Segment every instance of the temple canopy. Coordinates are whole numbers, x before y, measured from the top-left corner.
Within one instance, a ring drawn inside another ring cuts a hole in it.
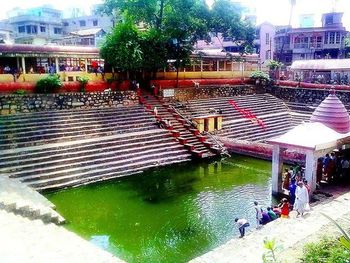
[[[350,139],[350,133],[345,134],[339,133],[332,129],[321,123],[316,122],[312,123],[305,123],[298,126],[287,132],[287,133],[276,138],[273,138],[267,141],[269,143],[274,145],[278,145],[282,147],[289,148],[296,150],[312,150],[317,151],[332,148],[334,149],[340,145],[344,144],[344,139]]]
[[[349,114],[341,101],[336,96],[333,91],[316,109],[310,119],[310,123],[304,123],[294,128],[281,136],[266,141],[273,145],[272,168],[272,189],[274,193],[278,193],[281,188],[281,176],[283,161],[282,156],[282,152],[288,149],[299,152],[304,153],[306,157],[305,162],[305,176],[310,184],[312,192],[316,187],[316,175],[317,159],[336,148],[340,148],[345,144],[350,143],[350,119]]]

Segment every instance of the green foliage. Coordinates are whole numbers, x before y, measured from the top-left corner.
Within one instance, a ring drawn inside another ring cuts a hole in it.
[[[56,74],[53,74],[39,80],[36,84],[36,92],[39,93],[52,93],[56,90],[55,89],[61,88],[63,84],[62,83],[60,79],[60,76]]]
[[[81,86],[80,89],[81,92],[85,92],[86,84],[88,83],[89,79],[89,77],[85,76],[81,76],[76,79],[79,81],[79,82]]]
[[[264,242],[264,247],[267,251],[264,253],[262,258],[264,263],[280,263],[281,261],[276,257],[276,253],[282,250],[282,247],[278,246],[277,247],[276,241],[275,239],[269,240],[270,239],[265,239]]]
[[[14,94],[19,95],[25,95],[27,93],[26,90],[18,89],[14,92]]]
[[[114,67],[124,71],[129,71],[146,70],[155,71],[160,68],[164,67],[169,59],[176,60],[176,67],[183,66],[188,64],[190,55],[193,49],[193,44],[199,39],[204,39],[208,38],[210,32],[221,33],[225,36],[231,37],[236,44],[241,46],[242,53],[248,52],[252,51],[253,41],[255,37],[255,30],[253,26],[241,20],[241,8],[236,4],[228,0],[215,0],[213,8],[209,8],[205,0],[104,0],[103,12],[114,15],[118,14],[122,16],[124,21],[118,25],[111,34],[107,36],[106,40],[101,49],[101,57]],[[143,24],[142,31],[138,30],[134,24]]]
[[[276,70],[284,65],[283,64],[283,63],[273,60],[270,60],[267,65],[267,67],[271,70]]]
[[[258,71],[260,70],[256,71],[255,71],[251,73],[250,78],[254,80],[258,80],[263,84],[265,84],[269,82],[270,80],[270,78],[268,74],[262,71]]]
[[[311,263],[345,263],[350,262],[350,252],[343,247],[337,240],[323,237],[320,242],[307,244],[304,248],[302,262]]]
[[[105,43],[101,46],[100,53],[101,57],[107,61],[111,65],[116,68],[120,69],[124,71],[133,71],[139,69],[142,65],[142,55],[143,53],[140,46],[140,34],[135,25],[129,20],[125,22],[120,23],[116,26],[111,34],[107,35]]]
[[[320,213],[329,220],[339,229],[343,236],[342,235],[339,239],[339,241],[350,253],[350,234],[345,231],[336,221],[327,215],[323,213]]]

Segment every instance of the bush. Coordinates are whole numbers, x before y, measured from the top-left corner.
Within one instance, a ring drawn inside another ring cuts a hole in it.
[[[271,70],[277,70],[278,68],[283,66],[283,63],[273,60],[270,60],[267,65],[267,67]]]
[[[87,76],[80,76],[82,77],[78,77],[78,81],[79,81],[81,86],[80,89],[81,92],[85,92],[86,84],[88,83],[89,79]]]
[[[325,237],[320,240],[320,242],[307,244],[304,248],[302,262],[309,263],[350,263],[350,252],[340,244],[338,240]]]
[[[55,74],[57,75],[50,75],[44,78],[39,80],[36,85],[36,92],[39,93],[53,93],[56,89],[61,88],[63,84],[62,83],[60,79],[59,75]]]
[[[14,93],[14,94],[19,95],[25,95],[27,93],[26,90],[21,89],[17,89]]]
[[[270,78],[268,74],[262,71],[255,71],[251,73],[250,78],[254,80],[254,81],[258,81],[260,85],[261,84],[267,84],[270,80]]]

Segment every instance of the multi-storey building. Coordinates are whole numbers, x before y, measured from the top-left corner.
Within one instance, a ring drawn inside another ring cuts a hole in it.
[[[275,52],[274,37],[275,39],[275,26],[270,23],[266,22],[265,22],[261,24],[261,25],[257,27],[256,34],[256,38],[254,42],[256,50],[256,53],[259,54],[260,61],[262,66],[266,65],[269,60],[273,59],[273,56]]]
[[[62,11],[53,8],[49,6],[44,6],[40,7],[27,9],[21,9],[17,8],[9,12],[9,18],[0,23],[0,33],[5,30],[9,30],[12,31],[13,42],[20,44],[30,44],[41,45],[53,43],[63,45],[97,46],[106,33],[111,31],[115,23],[115,19],[97,13],[97,6],[92,9],[91,15],[82,17],[80,12],[73,12],[77,15],[70,18],[63,18]]]
[[[15,43],[28,44],[39,44],[56,43],[62,39],[63,35],[62,12],[58,10],[54,9],[49,6],[42,6],[42,7],[26,9],[17,9],[12,11],[9,18],[5,22],[10,26],[12,30]]]
[[[294,61],[298,60],[317,59],[331,58],[336,59],[345,57],[345,39],[347,32],[342,23],[342,19],[343,13],[338,13],[335,12],[331,13],[323,14],[322,19],[322,27],[298,28],[292,28],[288,27],[276,28],[275,43],[275,58],[287,65],[289,65]]]

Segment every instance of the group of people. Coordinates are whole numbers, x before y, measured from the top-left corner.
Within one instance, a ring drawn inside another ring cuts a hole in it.
[[[336,152],[339,153],[337,155],[335,151],[330,154],[326,154],[325,156],[318,159],[317,170],[317,182],[318,184],[323,180],[327,182],[338,181],[342,180],[344,181],[348,181],[350,176],[350,168],[349,170],[350,165],[349,161],[346,156],[341,154],[340,152]]]

